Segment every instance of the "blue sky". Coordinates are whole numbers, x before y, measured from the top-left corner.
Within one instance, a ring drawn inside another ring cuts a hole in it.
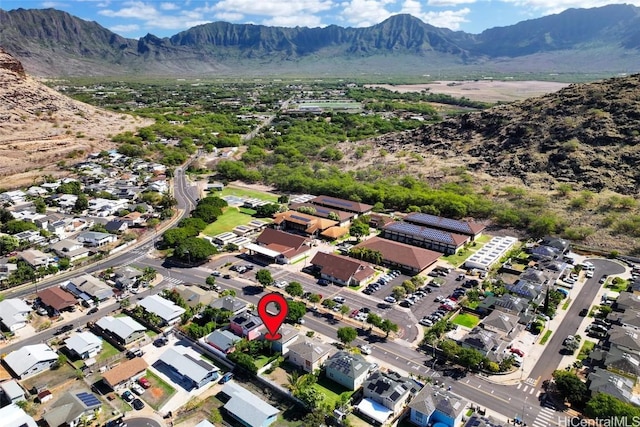
[[[97,22],[116,33],[129,38],[138,38],[148,33],[161,37],[170,36],[194,26],[210,22],[221,21],[292,27],[298,26],[321,27],[333,24],[345,27],[364,27],[379,23],[393,14],[408,13],[436,26],[476,33],[492,27],[510,25],[521,21],[559,12],[574,7],[596,7],[611,3],[603,0],[379,0],[162,0],[7,0],[0,0],[0,8],[7,10],[19,8],[54,8],[68,12],[83,19]],[[626,3],[640,4],[640,0],[631,0]]]

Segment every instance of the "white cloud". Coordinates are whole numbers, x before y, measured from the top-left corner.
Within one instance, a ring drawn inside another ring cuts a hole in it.
[[[427,12],[422,10],[422,4],[416,0],[405,0],[402,6],[401,13],[405,13],[410,14],[433,26],[448,28],[452,30],[458,30],[461,24],[469,21],[465,18],[470,12],[470,8],[465,8],[458,10],[449,10],[436,12],[432,11]]]
[[[216,19],[222,21],[230,22],[234,22],[242,20],[244,17],[244,15],[240,13],[232,12],[223,12],[215,14]]]
[[[136,24],[125,24],[121,25],[115,25],[110,27],[109,29],[114,32],[118,34],[137,32],[140,28],[140,26]]]
[[[165,2],[164,2],[160,4],[160,9],[168,11],[174,10],[178,10],[179,8],[175,3]]]
[[[475,0],[428,0],[426,5],[437,7],[454,7],[463,4],[468,4],[475,3]]]
[[[45,8],[56,8],[61,9],[68,5],[65,3],[53,1],[45,1],[43,2],[42,3],[42,7]]]
[[[381,22],[393,14],[385,6],[394,4],[396,0],[349,0],[351,1],[341,3],[343,10],[341,14],[343,19],[349,24],[356,27],[367,27]]]
[[[156,8],[153,5],[138,1],[127,1],[122,4],[126,6],[118,10],[107,9],[101,10],[97,13],[108,17],[129,18],[145,20],[149,20],[160,15]]]
[[[321,21],[321,18],[315,15],[304,15],[298,16],[295,15],[291,16],[279,16],[268,19],[263,21],[263,25],[271,26],[286,27],[296,27],[296,26],[313,28],[314,27],[322,27],[323,25]]]
[[[322,12],[332,8],[334,3],[330,0],[303,0],[293,1],[271,0],[221,0],[209,9],[217,13],[241,13],[245,15],[253,15],[275,17],[290,17],[296,15],[302,17],[306,15]]]

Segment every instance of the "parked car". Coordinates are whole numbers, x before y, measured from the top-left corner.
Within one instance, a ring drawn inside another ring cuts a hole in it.
[[[580,311],[579,316],[582,317],[586,317],[588,315],[589,311],[589,309],[588,308],[584,308]]]
[[[385,298],[384,301],[390,303],[396,303],[396,299],[393,296],[389,296]]]
[[[130,388],[133,392],[138,395],[142,395],[145,391],[145,389],[138,384],[137,383],[133,383]]]
[[[326,279],[319,279],[318,282],[319,285],[324,286],[328,286],[330,283],[330,281]]]
[[[220,384],[224,384],[231,380],[234,376],[235,375],[231,372],[227,372],[229,373],[225,373],[221,378],[219,382]]]
[[[371,309],[367,307],[363,307],[358,310],[363,313],[367,313],[367,314],[371,312]]]
[[[125,390],[122,394],[121,396],[124,401],[128,403],[131,403],[135,398],[135,396],[129,390]]]
[[[98,307],[94,307],[90,309],[87,313],[87,315],[90,315],[98,312],[99,310],[99,308]]]
[[[74,328],[73,324],[67,324],[69,325],[65,325],[57,329],[54,333],[56,335],[60,335],[70,331],[74,329]]]
[[[604,284],[606,281],[608,276],[607,275],[603,275],[603,277],[602,275],[599,281],[600,284]]]
[[[510,352],[517,355],[521,357],[524,357],[524,352],[521,350],[516,348],[512,348],[511,347]]]
[[[430,327],[433,326],[433,321],[427,318],[422,318],[419,323],[424,326],[426,327]]]
[[[345,298],[341,296],[337,296],[333,298],[333,301],[337,303],[343,304],[345,302]]]
[[[167,344],[168,342],[168,338],[164,337],[160,337],[153,341],[154,346],[159,347],[161,347]]]
[[[212,272],[211,275],[215,277],[217,277],[221,276],[221,273],[218,271],[216,270]]]
[[[138,379],[138,384],[139,384],[145,389],[147,389],[151,387],[151,384],[147,378],[143,377],[142,377]]]
[[[142,410],[144,407],[145,406],[143,402],[138,398],[137,398],[133,400],[132,405],[136,410]]]
[[[288,284],[287,282],[283,280],[284,281],[279,281],[274,284],[274,286],[280,289],[285,288]]]

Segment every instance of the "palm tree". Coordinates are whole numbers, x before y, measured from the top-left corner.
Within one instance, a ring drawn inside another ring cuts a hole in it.
[[[287,376],[287,382],[288,382],[285,386],[291,393],[292,395],[296,395],[302,389],[304,381],[304,376],[300,376],[299,371],[295,371],[288,375]]]

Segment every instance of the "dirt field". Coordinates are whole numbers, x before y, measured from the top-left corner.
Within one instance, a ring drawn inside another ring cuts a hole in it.
[[[427,89],[432,93],[441,93],[450,95],[456,97],[465,97],[474,101],[491,102],[510,102],[555,92],[569,85],[569,83],[538,81],[508,81],[486,80],[480,80],[476,81],[439,81],[427,84],[403,85],[391,85],[387,84],[367,85],[367,87],[380,87],[395,91],[402,93],[411,92],[419,92]]]

